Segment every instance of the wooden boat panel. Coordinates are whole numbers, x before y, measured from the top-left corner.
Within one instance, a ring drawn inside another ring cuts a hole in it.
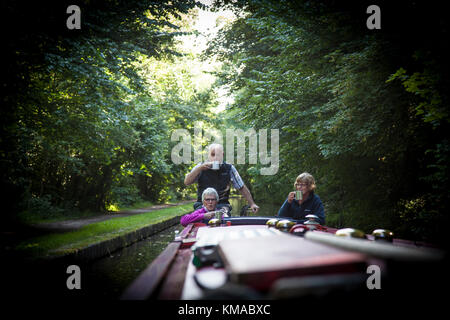
[[[160,283],[163,278],[166,274],[173,261],[174,258],[177,254],[181,244],[181,242],[171,242],[166,248],[138,277],[125,291],[121,298],[123,300],[144,300],[150,298],[152,294]]]
[[[171,300],[180,299],[182,293],[184,280],[186,276],[186,272],[191,261],[192,257],[192,253],[190,248],[185,249],[180,249],[178,253],[174,259],[173,263],[164,280],[162,284],[161,289],[159,293],[158,299],[167,300]]]
[[[310,241],[303,238],[283,234],[279,234],[268,237],[246,238],[236,240],[228,239],[222,240],[218,246],[219,253],[222,258],[231,281],[242,284],[248,285],[258,290],[267,290],[278,279],[283,277],[333,273],[360,272],[365,269],[367,258],[363,254],[346,251]]]

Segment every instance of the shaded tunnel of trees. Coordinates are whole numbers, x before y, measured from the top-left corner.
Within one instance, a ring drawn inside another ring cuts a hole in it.
[[[400,237],[437,242],[442,242],[448,221],[449,187],[449,25],[444,8],[424,1],[333,1],[279,0],[215,1],[211,9],[230,8],[238,17],[224,26],[202,55],[203,60],[214,57],[222,63],[222,68],[214,74],[217,79],[212,88],[200,89],[193,84],[188,56],[176,51],[176,37],[189,30],[189,19],[205,6],[190,0],[158,1],[83,1],[77,3],[82,13],[82,29],[69,31],[65,26],[69,2],[54,4],[30,3],[25,6],[13,1],[1,2],[3,32],[1,144],[0,153],[3,215],[6,220],[15,222],[18,212],[64,212],[72,210],[103,211],[112,203],[129,204],[142,199],[156,202],[184,198],[191,190],[183,185],[184,176],[194,164],[174,165],[171,160],[171,132],[181,128],[191,130],[195,122],[202,120],[209,126],[223,130],[229,128],[280,129],[280,166],[277,175],[260,175],[261,164],[236,165],[259,205],[269,200],[282,203],[299,173],[307,171],[315,176],[319,194],[326,207],[327,225],[338,227],[356,227],[368,232],[379,227],[393,229]],[[212,113],[218,102],[214,87],[227,86],[235,98],[221,114]],[[368,30],[366,7],[376,3],[381,9],[381,30]]]

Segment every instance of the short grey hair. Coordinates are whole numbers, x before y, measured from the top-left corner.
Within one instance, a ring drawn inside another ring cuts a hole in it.
[[[217,192],[214,188],[208,187],[210,188],[207,188],[203,191],[202,196],[202,203],[204,200],[205,195],[212,195],[210,194],[214,195],[217,201],[219,200],[219,196]]]

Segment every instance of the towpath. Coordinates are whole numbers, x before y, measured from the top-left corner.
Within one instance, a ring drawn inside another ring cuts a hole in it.
[[[178,203],[172,204],[164,204],[154,205],[147,207],[137,209],[133,209],[124,211],[112,212],[97,216],[89,218],[81,219],[76,219],[53,222],[35,224],[34,227],[39,229],[51,231],[56,232],[63,232],[76,230],[86,225],[115,218],[117,218],[140,214],[169,207],[177,206],[189,203],[193,203],[195,200],[186,200]]]

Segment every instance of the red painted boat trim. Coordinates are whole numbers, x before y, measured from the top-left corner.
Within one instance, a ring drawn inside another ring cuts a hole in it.
[[[190,224],[186,226],[181,233],[179,237],[181,239],[179,240],[185,239],[187,238],[193,227],[193,224]]]
[[[171,267],[163,281],[157,299],[166,300],[177,300],[181,298],[184,282],[186,276],[186,272],[191,259],[192,252],[190,248],[185,249],[180,249],[174,259]]]
[[[202,223],[194,223],[185,227],[178,237],[172,242],[167,247],[141,274],[127,289],[121,299],[130,300],[140,300],[152,298],[163,299],[180,299],[182,295],[186,276],[192,257],[192,251],[190,247],[196,240],[198,230],[206,225]],[[324,257],[325,260],[315,264],[314,268],[306,268],[300,272],[297,270],[271,270],[263,274],[258,272],[242,274],[232,280],[252,286],[256,289],[264,291],[277,279],[288,276],[292,276],[322,274],[347,273],[360,272],[365,265],[360,259],[357,261],[342,261],[342,263],[337,263],[333,257]],[[411,243],[409,241],[393,239],[395,244],[405,245]],[[334,234],[337,229],[331,228],[327,228],[326,232]],[[247,228],[252,228],[254,225],[246,225]],[[326,263],[331,259],[333,263]]]
[[[121,298],[123,300],[144,300],[150,298],[157,287],[166,275],[169,268],[181,245],[181,242],[171,242],[166,248],[138,277],[125,291]]]

